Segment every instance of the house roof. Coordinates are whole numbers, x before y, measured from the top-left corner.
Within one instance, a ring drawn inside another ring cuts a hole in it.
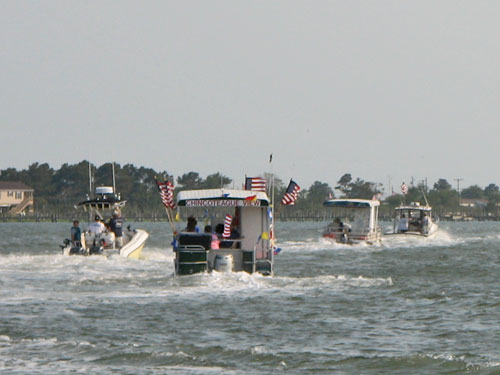
[[[0,190],[32,190],[34,189],[19,181],[0,181]]]

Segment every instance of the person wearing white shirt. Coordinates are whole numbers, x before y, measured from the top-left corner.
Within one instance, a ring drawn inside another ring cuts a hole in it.
[[[101,219],[99,215],[96,215],[95,217],[95,221],[89,224],[88,231],[91,233],[96,235],[99,234],[103,233],[106,229],[106,228]]]
[[[408,231],[409,227],[409,223],[408,219],[405,214],[403,214],[399,222],[399,226],[398,228],[399,232],[404,233]]]

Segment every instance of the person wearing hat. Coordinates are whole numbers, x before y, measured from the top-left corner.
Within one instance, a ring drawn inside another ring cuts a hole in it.
[[[89,224],[88,231],[91,233],[96,235],[99,234],[103,233],[106,229],[106,228],[100,216],[101,215],[96,214],[95,217],[95,221]]]

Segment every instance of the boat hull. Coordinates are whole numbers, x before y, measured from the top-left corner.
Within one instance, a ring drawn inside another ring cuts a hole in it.
[[[336,232],[328,232],[328,231],[323,234],[323,238],[332,240],[340,244],[353,245],[364,243],[368,245],[372,245],[381,243],[381,233],[378,229],[376,232],[370,234],[356,235],[351,234],[345,235],[344,233]]]
[[[121,257],[136,259],[140,258],[142,250],[149,235],[145,230],[138,229],[128,233],[129,239],[121,249],[117,249],[93,246],[95,247],[88,248],[67,246],[62,248],[63,255],[69,256],[78,255],[82,256],[97,255],[107,255],[105,256],[118,255]]]
[[[141,229],[137,229],[134,234],[131,238],[120,250],[120,256],[123,257],[135,259],[139,259],[141,255],[142,250],[147,239],[149,235],[146,231]]]
[[[434,222],[433,224],[429,229],[427,232],[415,231],[385,233],[384,236],[394,236],[403,237],[407,236],[414,237],[428,238],[432,238],[436,235],[438,228],[438,227]]]

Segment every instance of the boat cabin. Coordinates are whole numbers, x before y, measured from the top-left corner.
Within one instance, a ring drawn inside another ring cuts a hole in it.
[[[84,201],[79,203],[79,206],[83,206],[85,211],[90,210],[90,211],[94,210],[98,212],[105,210],[111,210],[115,208],[120,208],[124,206],[126,202],[125,200],[121,200],[120,194],[115,194],[113,187],[107,186],[103,186],[95,188],[95,196],[91,200],[87,195],[87,199]]]
[[[419,202],[413,202],[408,205],[402,205],[395,208],[394,223],[394,234],[409,234],[428,235],[434,233],[438,226],[432,222],[432,209],[429,205],[421,206]]]
[[[333,239],[338,243],[353,244],[363,242],[371,244],[381,241],[381,230],[378,223],[378,210],[381,203],[377,200],[355,199],[332,199],[324,202],[322,206],[333,209],[335,219],[327,227],[322,237]]]
[[[177,196],[177,204],[184,217],[196,217],[199,226],[195,229],[186,227],[178,232],[174,239],[175,265],[175,274],[184,275],[215,270],[253,273],[257,272],[266,275],[273,275],[273,260],[270,203],[266,193],[248,190],[217,189],[180,191]],[[221,233],[226,229],[226,234]]]

